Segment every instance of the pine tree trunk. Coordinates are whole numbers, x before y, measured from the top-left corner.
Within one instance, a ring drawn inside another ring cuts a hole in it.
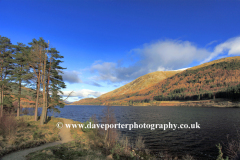
[[[45,122],[47,122],[47,117],[48,105],[48,101],[47,103],[48,99],[48,88],[47,90],[48,86],[46,84],[45,98]]]
[[[45,94],[45,111],[44,115],[45,113],[45,117],[44,121],[47,122],[47,118],[48,104],[49,88],[49,86],[50,76],[49,76],[51,66],[51,62],[50,63],[49,70],[47,73],[46,70],[47,72],[46,68],[47,64],[48,53],[48,49],[47,50],[47,54],[45,55],[44,68],[44,75],[45,75],[45,72],[46,74],[46,76],[45,76],[44,77],[44,84],[45,84],[47,85],[43,88],[45,89],[46,87],[46,91],[44,92]],[[49,40],[48,42],[48,46],[49,48]],[[47,78],[47,83],[45,79],[45,78]],[[50,60],[51,61],[51,57]]]
[[[40,83],[38,78],[37,87],[37,95],[36,99],[35,112],[35,121],[39,120],[38,119],[38,115],[37,117],[38,113],[38,105],[39,97],[39,93]]]
[[[46,107],[45,106],[45,102],[44,103],[43,101],[42,112],[40,120],[40,125],[43,125],[45,121],[45,113]],[[43,100],[44,102],[45,95],[44,97],[45,94],[43,90]]]
[[[46,108],[45,117],[47,118],[48,105],[49,95],[49,86],[50,80],[50,76],[49,71],[50,73],[50,67],[47,75],[48,81],[47,79],[46,92],[46,102],[45,100],[46,104]],[[50,64],[51,64],[51,63],[50,62]]]
[[[45,102],[46,98],[44,97],[46,97],[45,88],[45,83],[43,83],[43,91],[42,95],[43,93],[43,98],[42,111],[40,121],[40,125],[43,125],[46,121],[46,116],[45,118],[46,112],[45,114],[46,110],[46,103]]]
[[[0,100],[1,106],[0,104],[1,108],[0,106],[1,110],[0,117],[4,116],[3,115],[3,103],[2,99],[3,95],[2,93],[3,89],[3,83],[1,86]],[[1,66],[1,83],[3,79],[3,75],[2,72],[3,74],[3,69]],[[2,54],[1,51],[0,53]],[[3,59],[2,62],[3,64]]]
[[[46,102],[45,100],[46,104],[46,110],[45,117],[47,118],[48,105],[49,95],[49,90],[50,76],[51,64],[52,56],[50,59],[50,63],[49,68],[47,74],[47,79],[46,92]]]
[[[45,94],[45,120],[43,121],[47,122],[47,118],[48,104],[48,84],[45,79],[44,79],[46,83],[44,84],[46,84],[45,89],[46,87]],[[46,69],[46,68],[45,67],[45,69]]]
[[[43,91],[42,95],[43,93],[43,97],[42,112],[40,122],[41,126],[42,125],[46,122],[46,113],[47,109],[46,102],[46,75],[45,77],[46,71],[46,64],[47,54],[45,54],[45,56],[43,68],[43,83],[42,81],[43,87]]]
[[[4,109],[3,111],[4,104],[3,106],[4,100],[4,86],[2,84],[1,95],[1,100],[2,104],[1,105],[2,111],[1,115],[2,114],[1,116],[3,116]]]
[[[1,102],[1,118],[3,115],[3,87],[1,85],[1,94],[0,92],[1,98],[0,97]]]
[[[18,96],[19,94],[18,101],[17,113],[17,117],[19,120],[20,112],[20,105],[21,99],[20,101],[21,89],[21,80],[19,80],[19,87]]]
[[[45,104],[46,109],[45,112],[45,123],[47,121],[47,117],[48,105],[48,82],[46,86],[46,91]]]

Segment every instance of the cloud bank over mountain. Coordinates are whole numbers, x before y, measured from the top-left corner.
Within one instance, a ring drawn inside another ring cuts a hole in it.
[[[223,43],[219,44],[215,47],[213,52],[210,55],[210,56],[205,59],[202,63],[203,63],[207,62],[220,55],[226,54],[224,55],[227,56],[235,56],[240,55],[240,37],[235,37],[233,38],[232,38]]]
[[[127,67],[123,67],[117,63],[109,62],[102,62],[93,64],[90,69],[93,73],[97,73],[98,75],[93,77],[93,79],[103,81],[117,82],[128,81],[135,79],[145,74],[156,71],[173,70],[179,69],[185,67],[194,61],[201,61],[208,56],[210,52],[203,48],[199,48],[190,42],[188,41],[167,40],[165,41],[159,41],[152,43],[148,44],[144,44],[142,48],[137,48],[130,51],[131,54],[135,54],[140,60],[133,64]]]
[[[95,63],[90,67],[90,71],[96,75],[91,78],[98,81],[107,81],[113,83],[119,82],[130,81],[135,79],[145,74],[156,71],[175,70],[188,67],[193,62],[198,64],[207,62],[218,56],[222,54],[227,54],[227,56],[236,55],[240,55],[240,37],[236,37],[228,40],[215,46],[213,51],[207,50],[209,49],[199,47],[193,43],[188,41],[174,40],[164,40],[158,41],[151,43],[144,44],[142,48],[136,48],[131,50],[130,53],[135,55],[140,59],[133,64],[132,64],[127,67],[123,66],[119,63],[109,62],[102,62],[100,61]],[[216,43],[214,40],[211,44]]]

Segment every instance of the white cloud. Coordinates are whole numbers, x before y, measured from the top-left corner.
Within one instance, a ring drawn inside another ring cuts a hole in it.
[[[210,56],[205,59],[202,63],[208,62],[214,58],[222,54],[227,54],[228,56],[235,55],[240,55],[240,37],[234,37],[236,38],[232,38],[223,43],[220,44],[215,47],[213,52],[210,55]]]
[[[94,63],[91,67],[91,72],[98,72],[99,76],[93,77],[93,79],[98,80],[104,80],[117,81],[117,77],[115,77],[116,67],[116,63],[110,62],[105,62],[101,63],[101,61],[97,61],[99,62],[94,62]]]
[[[93,81],[91,81],[89,80],[83,83],[91,85],[98,87],[104,87],[102,85]]]
[[[143,48],[139,48],[131,50],[131,54],[136,54],[140,60],[133,64],[127,67],[123,67],[117,63],[109,62],[97,62],[92,65],[90,69],[92,72],[96,72],[99,74],[92,78],[96,80],[100,80],[114,82],[118,82],[129,81],[148,73],[156,71],[168,70],[172,70],[186,67],[194,61],[201,61],[209,56],[210,52],[205,49],[199,48],[190,42],[186,41],[167,40],[165,41],[158,41],[154,43],[148,44],[143,45]]]
[[[82,80],[77,76],[81,74],[82,73],[75,71],[64,71],[62,75],[63,79],[63,81],[71,83],[82,83]]]
[[[96,86],[98,87],[102,87],[102,85],[96,82],[90,80],[86,81],[83,82],[79,77],[80,74],[81,76],[81,73],[77,71],[64,71],[62,75],[63,79],[63,81],[67,82],[71,84],[76,83],[84,83],[90,85]]]
[[[240,37],[236,37],[230,39],[223,43],[219,44],[214,47],[213,51],[210,51],[205,48],[200,48],[188,41],[173,40],[169,40],[159,41],[152,43],[144,44],[142,48],[137,48],[130,51],[131,54],[135,55],[139,60],[133,64],[123,67],[120,62],[116,63],[110,62],[105,62],[99,61],[94,63],[90,68],[91,71],[99,74],[91,78],[98,81],[119,82],[125,82],[130,81],[148,73],[156,71],[176,70],[180,68],[184,68],[188,67],[192,63],[204,63],[209,61],[217,57],[222,56],[240,55]],[[218,41],[213,41],[205,46],[211,45]]]
[[[207,57],[210,53],[210,52],[205,49],[199,48],[190,42],[188,41],[181,41],[167,40],[165,41],[159,41],[155,43],[149,44],[145,44],[143,48],[141,49],[136,49],[134,50],[138,52],[144,57],[141,61],[142,66],[146,66],[149,71],[164,70],[170,70],[177,69],[185,67],[194,61],[200,61]]]
[[[215,40],[210,42],[206,45],[206,47],[218,42],[219,41]]]
[[[106,92],[100,92],[87,89],[81,89],[83,90],[73,91],[73,94],[72,92],[71,94],[72,91],[63,91],[63,96],[68,96],[70,94],[69,98],[70,97],[76,97],[85,98],[93,96],[94,97],[98,97]]]
[[[183,71],[188,69],[189,67],[185,68],[180,68],[182,69],[172,70],[175,71]]]

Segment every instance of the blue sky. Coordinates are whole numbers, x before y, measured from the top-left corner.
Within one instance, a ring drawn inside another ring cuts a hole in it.
[[[27,44],[34,38],[38,39],[40,37],[50,41],[50,47],[55,47],[64,57],[64,62],[62,66],[67,68],[64,72],[63,78],[67,85],[67,88],[63,90],[65,95],[73,90],[74,92],[68,100],[73,101],[88,97],[97,97],[104,93],[111,91],[145,74],[159,70],[173,70],[190,67],[222,57],[235,56],[240,54],[240,1],[226,0],[154,0],[20,0],[0,0],[0,35],[10,38],[13,44],[20,42]]]

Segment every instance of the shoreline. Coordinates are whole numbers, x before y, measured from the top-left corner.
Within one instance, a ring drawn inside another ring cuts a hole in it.
[[[172,106],[189,107],[206,107],[223,108],[240,108],[240,102],[232,102],[228,100],[216,99],[214,100],[209,100],[191,101],[155,101],[151,103],[137,103],[132,105],[128,105],[122,104],[124,105],[118,104],[111,104],[111,102],[107,103],[99,104],[67,104],[70,105],[87,105],[104,106],[108,106],[106,105],[115,106],[167,106],[171,107]],[[114,103],[113,101],[112,103]]]

